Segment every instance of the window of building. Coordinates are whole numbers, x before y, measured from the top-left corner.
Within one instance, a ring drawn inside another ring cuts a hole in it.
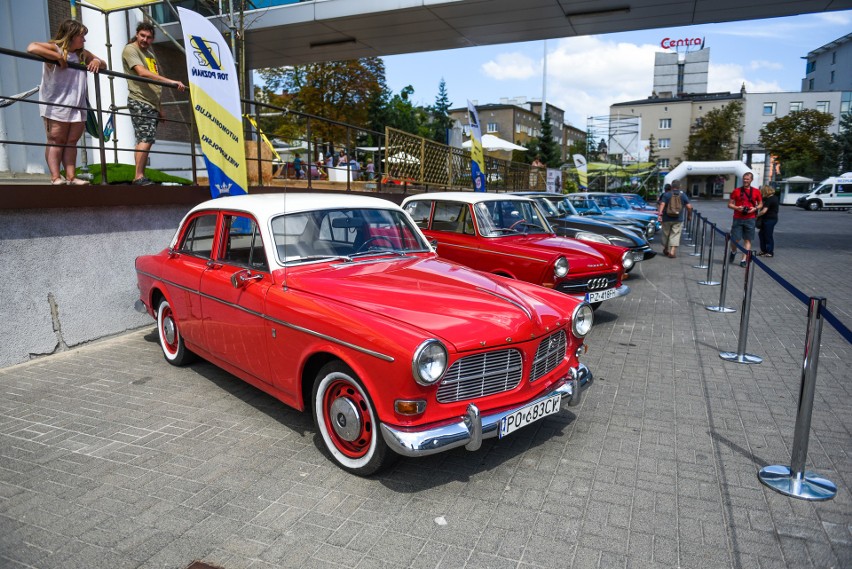
[[[662,158],[658,160],[658,167],[661,168],[669,168],[670,162],[671,161],[667,158]]]
[[[516,133],[521,133],[522,131],[523,126],[520,124],[516,124]]]
[[[799,101],[795,101],[790,103],[790,112],[794,112],[803,110],[803,102]]]
[[[829,101],[818,101],[816,104],[816,110],[822,112],[826,113],[830,112],[829,110],[830,106]]]
[[[814,79],[809,79],[808,84],[808,90],[813,91],[814,89]]]
[[[498,132],[499,128],[497,123],[487,123],[487,127],[486,132],[490,133],[497,132]]]
[[[659,128],[662,129],[671,129],[672,127],[672,119],[670,118],[663,118],[665,119],[660,119],[659,124]]]
[[[776,102],[764,102],[763,105],[763,115],[776,115]]]
[[[834,52],[832,52],[832,59],[831,63],[833,66],[836,62],[836,51]]]
[[[659,148],[662,149],[666,149],[670,148],[671,140],[670,138],[660,138],[659,141]]]
[[[840,113],[842,114],[849,113],[852,109],[852,92],[847,91],[842,93],[840,107]]]
[[[810,73],[814,72],[816,65],[816,61],[814,60],[809,60],[807,63],[806,70],[806,74],[810,74]]]
[[[832,83],[836,82],[835,81],[835,72],[833,69],[830,73],[830,78],[829,82]]]

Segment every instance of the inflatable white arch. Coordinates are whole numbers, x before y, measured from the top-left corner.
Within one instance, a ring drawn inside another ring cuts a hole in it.
[[[679,180],[689,176],[723,175],[736,174],[739,183],[744,173],[754,173],[746,164],[741,161],[690,161],[680,163],[664,177],[664,183],[670,184],[672,180]]]

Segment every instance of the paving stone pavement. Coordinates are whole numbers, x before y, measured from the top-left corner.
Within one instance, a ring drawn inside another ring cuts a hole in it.
[[[838,495],[828,502],[806,502],[782,496],[761,485],[755,473],[767,464],[789,464],[800,381],[806,318],[805,307],[764,273],[756,269],[747,351],[765,358],[761,365],[727,363],[717,353],[737,349],[740,314],[722,315],[704,309],[718,303],[719,288],[697,285],[706,275],[684,246],[677,259],[658,258],[639,265],[629,279],[632,293],[599,309],[585,360],[597,377],[582,403],[472,453],[461,449],[419,460],[403,459],[390,471],[369,480],[350,476],[333,465],[321,451],[310,419],[209,364],[175,368],[164,362],[152,327],[0,371],[0,568],[184,568],[197,559],[229,569],[286,567],[429,568],[852,568],[852,398],[850,345],[829,326],[824,327],[807,466],[838,484]],[[852,214],[782,209],[776,257],[765,262],[808,294],[826,294],[830,311],[851,326]],[[744,270],[731,265],[727,305],[740,308]],[[722,202],[697,202],[698,210],[727,229],[730,217]],[[721,275],[718,246],[715,276]]]

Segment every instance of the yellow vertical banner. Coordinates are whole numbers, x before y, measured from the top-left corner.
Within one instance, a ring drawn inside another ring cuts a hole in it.
[[[471,172],[474,190],[484,192],[486,191],[486,184],[484,156],[481,138],[481,129],[478,114],[473,104],[468,100],[468,110],[471,135]]]
[[[178,7],[184,42],[191,97],[199,137],[207,168],[212,196],[243,194],[247,192],[247,170],[245,162],[245,145],[242,124],[238,78],[232,54],[220,33],[207,19],[195,12]]]

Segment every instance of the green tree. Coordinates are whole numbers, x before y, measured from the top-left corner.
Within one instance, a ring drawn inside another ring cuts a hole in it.
[[[411,99],[415,89],[409,85],[402,89],[400,93],[389,98],[386,109],[385,117],[387,126],[426,138],[430,135],[428,110],[422,107],[415,106]]]
[[[852,170],[852,112],[848,112],[841,115],[839,128],[839,132],[832,137],[837,146],[837,173],[844,173]]]
[[[364,125],[368,124],[370,104],[386,88],[384,62],[379,58],[372,57],[355,60],[317,63],[300,66],[266,69],[259,72],[265,83],[265,90],[273,99],[276,94],[289,102],[288,107],[298,111],[349,124]],[[318,138],[343,142],[340,129],[321,123],[312,126],[312,134]]]
[[[538,139],[538,154],[540,158],[548,167],[557,168],[562,164],[562,155],[561,150],[554,138],[550,114],[547,110],[541,121],[540,137]]]
[[[833,115],[810,109],[803,109],[775,119],[761,128],[759,140],[767,151],[776,157],[781,163],[782,173],[785,177],[796,174],[820,178],[831,173],[832,163],[836,169],[837,160],[832,148],[833,141],[827,130],[833,121]]]
[[[646,192],[645,196],[656,196],[659,192],[660,177],[657,168],[657,164],[659,157],[657,150],[657,141],[653,134],[650,134],[648,144],[649,142],[648,162],[652,164],[653,173],[648,178],[645,184]]]
[[[686,156],[688,160],[701,161],[730,160],[736,158],[737,142],[737,136],[741,129],[743,118],[743,106],[742,101],[736,100],[722,107],[710,110],[702,117],[698,118],[690,133]]]
[[[447,144],[447,132],[452,126],[452,121],[449,116],[449,110],[451,106],[449,99],[445,80],[442,78],[439,84],[439,90],[434,104],[430,110],[431,117],[430,128],[430,137],[434,140],[443,144]]]

